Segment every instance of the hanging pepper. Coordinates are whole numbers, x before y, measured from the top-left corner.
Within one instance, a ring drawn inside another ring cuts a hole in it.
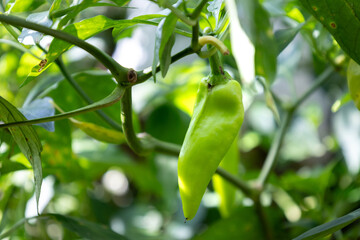
[[[227,73],[222,71],[222,67],[211,63],[211,67],[219,67],[213,74],[201,81],[199,88],[192,118],[180,152],[178,166],[178,181],[185,219],[190,220],[194,217],[200,204],[201,200],[210,181],[218,166],[237,136],[243,120],[244,112],[242,101],[241,87],[239,83],[231,78]]]

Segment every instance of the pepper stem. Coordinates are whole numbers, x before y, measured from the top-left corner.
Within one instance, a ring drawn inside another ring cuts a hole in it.
[[[209,57],[210,66],[212,75],[216,76],[223,75],[224,75],[223,67],[219,57],[218,52],[216,52],[216,53]],[[208,50],[210,47],[210,45],[208,45]]]
[[[215,37],[211,36],[203,36],[198,39],[198,42],[200,46],[204,46],[206,44],[210,44],[217,48],[223,55],[229,55],[229,51],[224,43],[219,39]]]

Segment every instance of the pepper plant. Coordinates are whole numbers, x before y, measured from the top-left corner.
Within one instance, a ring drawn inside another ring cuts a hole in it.
[[[0,239],[273,239],[356,239],[360,238],[359,211],[360,128],[359,97],[359,17],[360,6],[356,0],[327,1],[323,0],[136,0],[0,0]]]

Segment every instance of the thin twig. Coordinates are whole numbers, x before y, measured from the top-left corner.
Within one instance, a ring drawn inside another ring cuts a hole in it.
[[[220,167],[218,167],[216,171],[216,173],[229,182],[235,186],[239,189],[248,197],[252,199],[254,199],[254,192],[252,188],[245,182],[244,182],[227,171]]]
[[[184,57],[192,54],[195,53],[192,49],[191,47],[188,47],[179,52],[173,56],[171,58],[171,63],[173,63]],[[150,69],[149,72],[145,73],[143,73],[147,71],[145,70],[141,71],[138,71],[137,74],[137,81],[131,85],[139,84],[146,81],[147,80],[152,77],[152,72]],[[156,72],[158,72],[160,71],[160,67],[159,66],[156,68]]]
[[[272,229],[269,223],[269,221],[266,215],[265,210],[262,206],[259,198],[260,196],[259,194],[257,199],[254,202],[254,206],[255,210],[260,222],[260,224],[263,230],[263,234],[266,240],[273,240],[273,234]]]
[[[288,127],[292,119],[293,113],[295,112],[291,111],[290,111],[286,113],[286,114],[283,121],[282,122],[279,130],[272,144],[269,152],[267,156],[264,164],[261,170],[261,172],[257,181],[257,186],[261,189],[262,189],[264,184],[267,180],[271,171],[273,168],[276,162],[282,142]]]
[[[292,107],[293,109],[297,109],[300,104],[301,104],[316,90],[327,80],[328,80],[329,76],[334,72],[333,68],[329,67],[328,68],[324,70],[324,71],[315,81],[311,88],[306,91],[293,105]]]

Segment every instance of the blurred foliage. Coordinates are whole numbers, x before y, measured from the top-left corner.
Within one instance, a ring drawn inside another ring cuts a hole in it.
[[[340,217],[360,207],[360,136],[360,116],[352,101],[343,101],[337,105],[335,114],[330,107],[348,94],[345,72],[349,58],[329,32],[298,0],[235,1],[241,23],[255,48],[254,72],[265,79],[263,87],[254,81],[250,84],[244,80],[235,55],[236,48],[230,38],[225,1],[213,0],[206,4],[200,16],[200,34],[209,26],[225,43],[233,53],[222,58],[226,70],[243,84],[243,95],[246,111],[238,147],[240,155],[238,177],[252,184],[258,176],[278,130],[277,118],[283,119],[286,107],[297,100],[312,84],[314,78],[330,66],[335,69],[326,84],[304,102],[294,116],[279,153],[279,159],[260,198],[275,239],[291,239],[312,228]],[[68,119],[54,122],[55,129],[52,133],[41,126],[34,126],[43,147],[41,155],[44,178],[39,208],[42,215],[37,217],[34,193],[33,170],[8,130],[0,128],[0,235],[10,231],[6,239],[101,239],[151,239],[205,239],[263,239],[263,230],[252,200],[238,190],[236,194],[236,210],[227,218],[222,219],[218,211],[219,199],[210,185],[195,219],[184,224],[177,184],[177,157],[155,152],[145,157],[138,157],[126,144],[111,144],[98,141],[89,136]],[[111,18],[111,24],[93,29],[94,19],[83,28],[92,30],[83,34],[90,42],[117,58],[114,46],[127,39],[139,44],[141,56],[148,66],[152,65],[154,46],[141,46],[142,41],[156,41],[155,33],[158,25],[171,11],[160,8],[154,1],[128,1],[118,0],[106,1],[12,0],[0,2],[0,11],[26,18],[35,13],[41,13],[51,20],[53,29],[77,29],[72,24],[101,15]],[[190,121],[199,81],[209,73],[208,62],[194,55],[169,66],[169,56],[187,47],[190,42],[191,28],[182,22],[178,22],[170,27],[176,33],[175,44],[166,45],[166,56],[160,60],[165,78],[158,74],[156,85],[151,79],[133,88],[134,106],[134,124],[137,132],[146,132],[160,140],[181,145]],[[20,87],[33,69],[40,69],[39,63],[44,57],[53,38],[41,35],[41,41],[28,45],[21,44],[18,36],[27,37],[26,30],[3,23],[0,27],[0,96],[21,110],[36,100],[50,98],[65,112],[77,109],[88,104],[65,77],[55,63],[37,74],[25,86]],[[62,54],[66,68],[77,85],[94,101],[100,100],[112,92],[116,83],[108,71],[91,56],[75,47]],[[356,221],[324,239],[359,239],[360,225]],[[95,112],[76,116],[76,120],[111,129],[110,125]],[[120,103],[101,110],[115,122],[120,123]],[[189,12],[195,8],[199,1],[184,1]],[[126,59],[132,56],[121,56]]]

